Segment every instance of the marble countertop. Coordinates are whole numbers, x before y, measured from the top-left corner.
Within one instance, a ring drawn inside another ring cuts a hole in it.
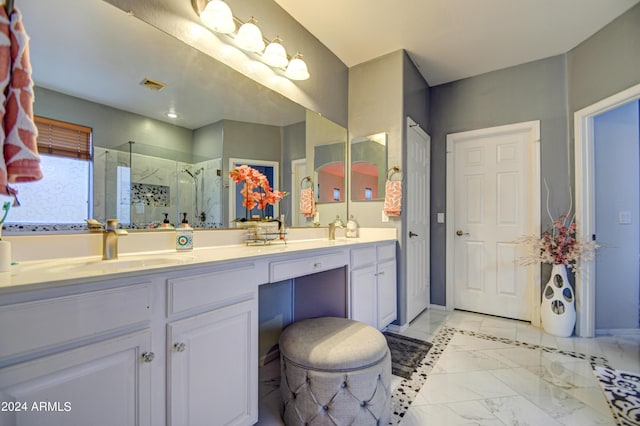
[[[92,256],[15,262],[10,271],[0,273],[0,294],[34,290],[53,287],[100,281],[110,279],[133,277],[169,269],[173,270],[183,270],[198,266],[209,266],[244,260],[261,259],[289,254],[303,253],[308,251],[332,249],[395,240],[383,235],[364,238],[339,238],[335,240],[321,239],[276,242],[266,245],[254,245],[238,244],[196,248],[192,251],[182,252],[167,250],[120,255],[118,259],[105,261],[99,256]]]

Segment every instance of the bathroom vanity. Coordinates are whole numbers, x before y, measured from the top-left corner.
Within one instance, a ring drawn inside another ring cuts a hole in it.
[[[253,247],[238,245],[198,249],[187,254],[171,253],[123,256],[113,263],[84,259],[23,262],[11,273],[11,283],[0,288],[0,424],[33,425],[173,425],[222,424],[249,425],[258,421],[258,286],[289,280],[296,280],[326,271],[342,269],[345,281],[344,294],[334,295],[346,301],[345,312],[351,317],[383,328],[396,318],[396,238],[383,238],[293,241],[280,245]]]

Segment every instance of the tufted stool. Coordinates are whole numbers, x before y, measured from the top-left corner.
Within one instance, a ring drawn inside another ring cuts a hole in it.
[[[284,330],[280,337],[281,373],[280,392],[284,403],[283,418],[286,425],[389,425],[391,410],[390,388],[391,370],[391,356],[384,336],[376,329],[364,323],[342,318],[324,317],[302,320],[292,324]]]

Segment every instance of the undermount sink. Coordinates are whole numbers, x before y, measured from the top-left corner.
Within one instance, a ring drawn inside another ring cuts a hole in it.
[[[46,268],[50,272],[62,272],[78,270],[88,270],[105,273],[111,273],[133,269],[158,267],[173,266],[191,263],[196,258],[193,256],[174,254],[176,255],[167,254],[165,255],[149,255],[123,256],[119,259],[107,260],[100,260],[68,261],[62,260],[57,262]]]

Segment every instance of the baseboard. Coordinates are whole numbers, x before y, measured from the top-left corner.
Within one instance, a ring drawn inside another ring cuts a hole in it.
[[[428,308],[429,309],[440,310],[445,311],[447,310],[446,306],[440,305],[430,304]]]
[[[262,367],[267,364],[280,358],[280,353],[278,345],[275,345],[268,353],[263,356],[262,355],[259,359],[259,367]]]
[[[595,333],[597,337],[598,336],[607,335],[632,336],[640,336],[640,328],[630,328],[626,329],[596,329]]]
[[[388,331],[398,333],[402,332],[408,329],[409,325],[409,324],[398,325],[394,324],[390,324],[383,330]]]

